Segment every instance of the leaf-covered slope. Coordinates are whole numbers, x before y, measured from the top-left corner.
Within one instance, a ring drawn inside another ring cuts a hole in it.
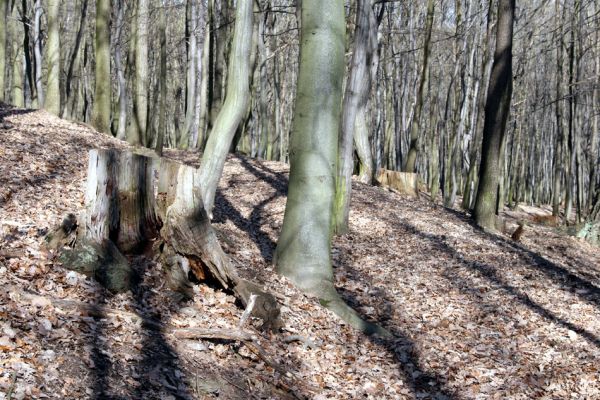
[[[368,338],[342,325],[334,316],[275,275],[270,262],[283,219],[288,168],[284,165],[231,156],[217,195],[214,223],[223,246],[246,276],[259,280],[283,302],[283,331],[271,334],[256,333],[264,352],[262,359],[240,342],[176,339],[172,330],[192,327],[236,330],[243,310],[235,306],[233,297],[205,285],[196,286],[194,300],[180,305],[172,301],[160,265],[140,257],[132,261],[143,277],[134,293],[111,296],[91,280],[62,268],[39,248],[44,233],[68,212],[81,211],[88,149],[99,146],[128,147],[123,143],[92,131],[89,127],[60,120],[44,112],[2,109],[8,129],[0,128],[0,394],[12,391],[12,398],[228,398],[370,398],[377,399],[450,398],[463,399],[600,398],[600,256],[597,249],[543,227],[527,227],[521,243],[513,243],[508,237],[490,236],[473,226],[465,214],[440,207],[426,200],[409,200],[383,189],[355,183],[350,235],[335,239],[333,251],[337,285],[342,296],[365,317],[380,322],[396,335],[389,341]],[[168,151],[166,156],[195,163],[198,155]],[[139,318],[162,323],[163,331]],[[76,305],[96,305],[93,309]]]

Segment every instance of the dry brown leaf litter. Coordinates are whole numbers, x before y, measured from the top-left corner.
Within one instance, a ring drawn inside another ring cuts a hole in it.
[[[333,254],[337,285],[344,298],[367,318],[379,321],[396,335],[392,341],[367,338],[349,328],[275,274],[270,263],[283,218],[288,168],[281,164],[230,156],[219,190],[214,220],[223,247],[235,260],[243,274],[262,282],[282,300],[284,331],[260,336],[260,343],[271,360],[285,367],[285,374],[275,370],[239,342],[174,339],[172,335],[151,330],[132,315],[150,317],[172,327],[237,329],[241,313],[232,296],[199,284],[193,302],[174,304],[163,282],[160,264],[141,258],[133,261],[144,278],[136,292],[111,297],[91,280],[54,264],[39,247],[46,230],[66,213],[81,210],[88,149],[95,147],[127,148],[126,144],[99,134],[85,126],[57,119],[44,111],[2,110],[13,129],[0,131],[0,284],[4,290],[0,295],[0,400],[12,391],[11,398],[224,398],[405,399],[600,399],[600,251],[546,227],[527,228],[521,244],[480,232],[465,215],[424,201],[410,200],[378,188],[355,184],[350,234],[334,240]],[[100,318],[53,305],[51,299],[67,299],[127,312]],[[198,155],[168,151],[166,156],[195,163]],[[33,302],[24,300],[19,291],[29,290],[42,296]]]

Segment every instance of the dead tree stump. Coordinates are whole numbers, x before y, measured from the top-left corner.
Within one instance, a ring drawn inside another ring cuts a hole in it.
[[[68,268],[79,271],[93,277],[114,293],[129,290],[133,272],[124,254],[135,254],[152,249],[168,271],[167,281],[172,289],[180,291],[187,297],[192,296],[191,285],[187,278],[190,272],[201,282],[209,275],[217,281],[223,289],[231,290],[245,307],[253,293],[258,296],[252,315],[262,318],[266,327],[278,326],[279,306],[273,296],[265,292],[256,284],[240,278],[233,263],[222,249],[203,205],[199,182],[200,176],[198,169],[168,160],[143,156],[127,151],[110,150],[90,150],[84,211],[76,223],[72,224],[74,217],[66,218],[46,239],[47,247],[62,251],[59,260]]]

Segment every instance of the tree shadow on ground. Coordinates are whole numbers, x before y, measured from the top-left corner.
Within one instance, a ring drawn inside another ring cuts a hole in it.
[[[427,398],[441,400],[445,399],[449,400],[458,398],[456,394],[447,388],[447,379],[433,371],[426,371],[421,365],[419,352],[415,343],[409,336],[407,332],[396,326],[385,326],[394,335],[390,340],[371,336],[366,337],[374,344],[383,348],[397,361],[398,367],[414,398]],[[376,288],[366,275],[361,273],[352,267],[351,258],[340,252],[340,268],[344,269],[346,274],[354,281],[362,283],[373,298],[383,299],[387,307],[377,313],[377,323],[392,321],[392,315],[396,312],[392,307],[395,301],[388,293],[386,289],[381,287]],[[337,288],[338,292],[342,298],[366,320],[367,318],[360,311],[363,306],[354,293],[343,288]]]
[[[131,306],[142,319],[140,328],[141,342],[139,350],[140,356],[135,363],[134,376],[127,376],[129,372],[127,366],[113,363],[111,359],[116,356],[107,346],[105,337],[109,331],[105,317],[100,310],[94,317],[89,342],[91,349],[91,359],[93,363],[92,376],[93,399],[119,399],[123,398],[156,399],[170,398],[177,399],[192,399],[189,389],[189,384],[184,374],[177,354],[168,343],[159,327],[163,322],[161,316],[153,305],[155,293],[153,289],[153,285],[145,280],[147,269],[151,266],[151,262],[143,257],[136,257],[131,261],[135,272],[131,287],[133,303]],[[94,306],[99,310],[105,306],[112,296],[108,291],[103,289],[98,291]],[[119,382],[119,389],[123,389],[127,382],[133,381],[135,385],[126,388],[125,398],[111,394],[111,382]]]
[[[287,195],[287,179],[283,173],[278,173],[263,165],[256,167],[245,158],[238,155],[237,157],[244,168],[259,180],[268,183],[274,191],[272,195],[262,201],[253,208],[249,217],[245,218],[235,206],[223,194],[222,190],[217,190],[215,204],[215,208],[213,211],[213,223],[224,223],[228,220],[232,221],[237,228],[247,233],[251,239],[259,249],[264,260],[267,264],[271,262],[276,244],[262,228],[262,222],[265,207],[280,197]]]
[[[19,108],[13,107],[5,103],[0,102],[0,124],[4,122],[5,118],[8,117],[26,114],[31,113],[36,111],[38,110],[33,109],[29,109]],[[1,126],[0,129],[1,131]]]
[[[497,268],[482,262],[467,259],[455,249],[446,243],[442,237],[435,235],[422,232],[412,225],[403,221],[395,221],[407,231],[427,241],[436,249],[442,252],[465,268],[480,275],[496,288],[501,290],[514,299],[548,321],[552,322],[577,333],[594,345],[600,348],[600,339],[592,333],[558,316],[546,308],[530,298],[527,293],[512,285],[508,282],[498,273]],[[534,260],[540,259],[544,259],[553,273],[557,273],[563,278],[558,283],[564,288],[568,288],[565,284],[564,280],[568,278],[574,281],[579,287],[590,288],[591,284],[577,277],[571,277],[571,273],[520,246],[517,246],[520,250],[533,257]],[[580,294],[582,300],[597,302],[595,295]],[[540,270],[540,265],[536,264],[529,264],[530,267]],[[504,240],[495,236],[494,240],[502,242]],[[508,246],[512,247],[513,243],[507,243],[504,241]]]

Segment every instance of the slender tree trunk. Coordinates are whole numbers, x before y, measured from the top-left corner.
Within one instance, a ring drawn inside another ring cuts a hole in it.
[[[418,87],[412,121],[410,131],[410,145],[408,154],[403,169],[404,172],[415,172],[418,147],[418,141],[420,134],[420,121],[423,104],[423,92],[428,64],[429,52],[434,15],[434,9],[435,5],[434,0],[428,0],[424,42],[423,49],[423,59],[421,67],[419,87]]]
[[[598,111],[594,117],[593,122],[592,137],[590,146],[589,169],[589,178],[590,186],[596,184],[600,162],[600,150],[599,146],[600,138],[600,114]],[[596,76],[600,76],[600,43],[599,38],[600,34],[597,32],[596,36],[597,50],[595,61],[595,68]],[[600,88],[596,88],[593,93],[592,98],[592,105],[598,110],[600,110]],[[593,207],[594,194],[591,188],[588,194],[587,214],[589,215]]]
[[[204,30],[201,57],[201,61],[199,62],[200,74],[200,81],[198,97],[199,109],[197,117],[198,119],[198,130],[199,132],[196,147],[203,151],[207,137],[209,112],[208,97],[209,94],[208,89],[209,85],[210,65],[210,25],[208,25],[207,20],[209,16],[209,11],[207,8],[204,12],[205,26]]]
[[[353,153],[353,140],[356,127],[362,123],[367,117],[365,106],[369,97],[371,84],[370,77],[370,67],[376,47],[376,26],[372,8],[372,0],[357,0],[356,27],[354,38],[354,47],[348,79],[346,86],[343,107],[341,131],[339,137],[338,161],[337,165],[335,202],[334,209],[333,228],[335,233],[342,234],[348,232],[348,223],[351,193],[351,179],[354,166]]]
[[[35,85],[33,61],[31,57],[30,31],[32,24],[29,18],[29,4],[28,0],[22,0],[21,4],[22,6],[21,11],[21,22],[23,27],[22,46],[25,76],[23,83],[24,102],[26,107],[32,107],[35,96]]]
[[[556,75],[556,87],[555,94],[557,99],[554,106],[555,110],[556,138],[556,142],[554,151],[553,186],[553,194],[552,203],[554,216],[559,216],[562,193],[561,188],[562,177],[564,168],[563,163],[564,137],[561,93],[563,74],[563,25],[560,19],[560,1],[556,0],[555,5],[555,13],[556,25],[555,30],[558,43],[556,47],[557,66]]]
[[[124,9],[125,7],[124,0],[118,0],[117,3],[116,29],[115,34],[117,39],[114,50],[115,67],[117,75],[118,95],[118,121],[116,131],[116,137],[122,140],[126,139],[127,107],[127,86],[124,69],[121,46],[123,39],[123,27]]]
[[[11,103],[17,107],[25,107],[24,90],[24,69],[23,38],[23,27],[19,13],[19,7],[13,1],[9,25],[11,41],[12,41],[12,49],[11,53],[12,57],[12,84]]]
[[[0,0],[0,102],[4,102],[6,100],[5,93],[5,68],[6,62],[5,62],[7,54],[6,49],[6,37],[7,19],[9,7],[9,0]]]
[[[138,0],[137,14],[135,64],[135,118],[137,122],[138,136],[142,145],[147,146],[151,141],[148,134],[148,89],[149,77],[148,54],[149,4],[149,0]]]
[[[164,139],[166,127],[167,111],[166,112],[167,80],[167,48],[166,25],[166,15],[165,8],[163,5],[160,9],[159,21],[160,41],[160,91],[159,118],[156,147],[156,153],[162,157]]]
[[[87,19],[87,14],[88,0],[83,0],[82,3],[78,30],[76,35],[75,42],[72,52],[69,59],[69,64],[66,77],[65,88],[65,99],[66,105],[63,111],[63,117],[73,118],[73,111],[75,100],[71,98],[72,93],[73,75],[75,70],[79,70],[81,57],[81,44],[85,31],[85,26]],[[78,78],[78,86],[81,86],[81,80]],[[73,97],[77,97],[77,89]]]
[[[43,56],[42,41],[41,22],[43,11],[41,0],[36,0],[34,6],[34,30],[33,28],[34,43],[35,76],[35,86],[37,94],[37,107],[44,107],[44,98],[45,100],[42,74],[43,64]]]
[[[512,52],[513,26],[515,7],[515,0],[499,0],[498,7],[498,20],[496,36],[496,47],[486,103],[482,150],[482,157],[480,169],[479,189],[477,195],[474,212],[475,219],[479,226],[493,229],[496,225],[496,207],[498,191],[498,183],[500,172],[499,167],[500,148],[505,132],[512,94]]]
[[[231,50],[226,98],[208,139],[201,163],[201,186],[204,204],[210,215],[213,206],[217,187],[224,167],[226,157],[237,129],[247,111],[250,94],[249,90],[251,67],[250,63],[253,32],[253,9],[252,0],[240,0],[237,7],[233,41]]]
[[[485,37],[483,41],[483,51],[482,62],[477,84],[479,88],[475,97],[476,101],[476,109],[473,111],[474,115],[473,132],[474,132],[469,159],[469,168],[464,190],[462,207],[471,211],[478,187],[477,175],[479,162],[478,156],[481,152],[482,131],[480,122],[484,113],[487,89],[488,86],[480,83],[485,82],[491,68],[493,59],[490,56],[490,41],[492,38],[492,32],[493,0],[488,0],[488,11],[486,21],[486,28]]]
[[[196,100],[198,51],[197,50],[197,30],[198,24],[196,0],[186,0],[186,37],[187,59],[186,101],[185,121],[178,145],[179,149],[188,149],[192,134],[195,112]]]
[[[48,80],[47,81],[47,92],[43,103],[46,110],[56,115],[60,115],[61,103],[60,80],[60,37],[59,26],[60,0],[48,0],[48,12],[47,16],[48,24],[48,39],[46,47],[47,67]]]
[[[94,100],[92,114],[92,125],[99,131],[103,133],[110,133],[111,93],[110,64],[110,32],[111,0],[96,0],[96,18],[95,55],[96,63]]]

